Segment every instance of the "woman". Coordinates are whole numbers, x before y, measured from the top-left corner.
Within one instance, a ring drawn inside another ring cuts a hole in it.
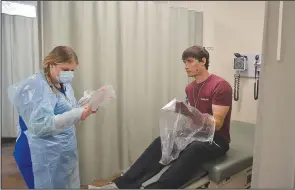
[[[39,188],[80,188],[77,145],[75,130],[75,126],[79,120],[84,120],[92,113],[90,105],[82,107],[78,105],[72,88],[70,84],[74,76],[74,72],[78,64],[78,59],[76,54],[71,48],[63,46],[57,46],[43,59],[43,72],[38,73],[26,79],[19,84],[13,86],[9,89],[10,97],[18,112],[19,116],[19,122],[21,130],[21,134],[17,140],[14,153],[14,157],[27,185],[30,189]]]

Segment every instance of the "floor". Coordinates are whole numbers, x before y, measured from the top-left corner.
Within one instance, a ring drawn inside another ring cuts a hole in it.
[[[1,159],[2,163],[1,168],[2,176],[1,174],[2,180],[1,189],[27,189],[27,187],[18,169],[13,156],[14,146],[14,144],[2,144],[2,150]],[[100,180],[92,181],[94,182],[90,185],[98,186],[96,187],[102,186],[108,184],[108,182],[117,177],[119,175],[115,175],[115,176],[111,178],[108,180]],[[87,189],[87,185],[83,185],[82,184],[81,189]]]
[[[2,179],[1,180],[2,184],[1,185],[1,189],[8,189],[6,188],[13,189],[27,189],[27,187],[18,169],[13,156],[14,144],[2,144],[1,163],[2,165],[1,170],[2,176],[1,174]]]

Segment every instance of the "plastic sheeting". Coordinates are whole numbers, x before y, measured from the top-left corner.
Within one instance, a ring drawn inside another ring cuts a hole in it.
[[[185,104],[181,102],[174,99],[162,108],[160,114],[160,133],[162,148],[162,157],[160,163],[164,165],[168,165],[172,161],[178,158],[180,152],[184,150],[189,144],[195,141],[208,142],[212,142],[214,137],[215,129],[215,122],[214,117],[208,114],[202,114],[200,111],[193,107]]]
[[[105,85],[99,89],[95,91],[89,91],[91,90],[84,91],[84,96],[79,100],[78,104],[81,106],[86,105],[84,104],[89,104],[92,106],[92,110],[95,111],[99,107],[103,107],[111,101],[109,100],[112,100],[116,98],[115,92],[112,86],[110,85]]]

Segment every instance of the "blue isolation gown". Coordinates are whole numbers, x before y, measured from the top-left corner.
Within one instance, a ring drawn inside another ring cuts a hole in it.
[[[46,188],[80,188],[77,145],[75,125],[80,119],[84,108],[80,108],[77,104],[72,87],[68,84],[64,84],[62,89],[56,93],[51,89],[45,78],[44,73],[38,73],[9,88],[9,96],[16,108],[19,114],[19,123],[21,131],[15,146],[14,156],[19,169],[29,189]]]

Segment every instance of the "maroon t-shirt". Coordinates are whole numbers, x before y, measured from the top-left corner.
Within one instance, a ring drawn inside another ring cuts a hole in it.
[[[185,90],[189,102],[191,106],[196,107],[199,111],[203,113],[207,113],[213,116],[212,105],[231,106],[224,120],[223,126],[219,130],[214,133],[222,136],[226,139],[229,144],[230,142],[230,125],[232,105],[232,89],[229,83],[222,78],[212,74],[204,82],[198,83],[194,81],[188,85]]]

